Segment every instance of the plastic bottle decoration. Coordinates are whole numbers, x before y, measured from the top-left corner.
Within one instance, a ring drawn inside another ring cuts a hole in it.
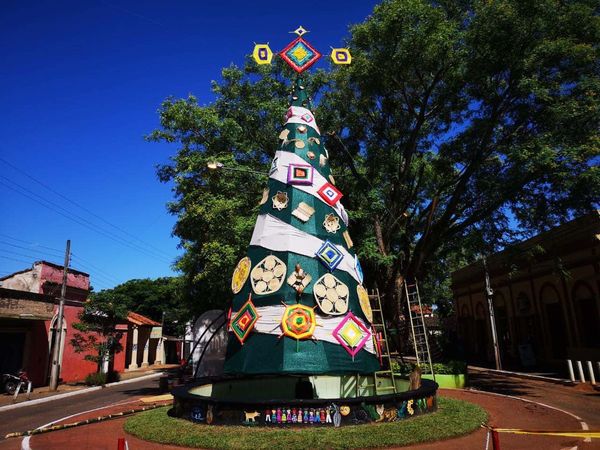
[[[271,415],[272,411],[268,409],[265,412],[265,423],[268,422],[270,423],[271,421]]]
[[[297,423],[301,423],[303,422],[302,409],[298,409],[297,419]]]
[[[304,417],[303,419],[304,423],[309,423],[309,414],[308,409],[305,409],[304,412]]]
[[[314,410],[311,408],[309,412],[309,422],[310,424],[314,424]]]
[[[326,416],[325,423],[332,423],[332,417],[331,419],[330,409],[328,408],[326,408],[325,412]]]
[[[320,421],[323,423],[327,422],[326,421],[325,411],[326,410],[322,409],[320,411]]]
[[[271,411],[271,422],[273,423],[277,423],[277,418],[276,411],[277,410],[273,409]]]
[[[282,419],[281,408],[277,408],[276,416],[277,418],[277,422],[279,425],[282,421]]]
[[[284,408],[282,412],[282,423],[286,423],[287,422],[287,418],[286,409]]]
[[[297,423],[297,413],[296,408],[293,408],[292,411],[292,423]]]
[[[320,423],[320,414],[319,409],[317,409],[315,410],[314,419],[314,423]]]

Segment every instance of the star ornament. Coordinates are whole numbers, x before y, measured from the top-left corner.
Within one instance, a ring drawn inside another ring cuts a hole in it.
[[[272,60],[273,54],[268,44],[255,44],[252,56],[256,63],[260,65],[270,64]]]
[[[313,308],[300,304],[296,304],[294,305],[286,306],[281,322],[281,326],[283,334],[284,335],[297,340],[307,339],[312,337],[316,327],[316,318]]]
[[[300,26],[295,30],[290,33],[294,33],[298,35],[299,36],[301,36],[309,32],[309,31],[305,29],[301,26]]]

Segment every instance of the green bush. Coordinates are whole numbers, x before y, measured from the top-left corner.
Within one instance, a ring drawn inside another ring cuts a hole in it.
[[[455,375],[466,374],[467,368],[467,364],[463,361],[450,361],[446,363],[437,363],[433,364],[433,369],[436,374],[444,375],[445,374]],[[410,363],[401,363],[396,361],[392,361],[392,368],[395,374],[407,375],[414,370],[416,364]],[[428,365],[422,365],[422,374],[430,373],[430,369]]]
[[[108,383],[115,382],[120,380],[120,376],[119,372],[113,371],[107,373],[103,373],[97,372],[88,374],[85,379],[85,384],[89,386],[100,386],[104,385]]]

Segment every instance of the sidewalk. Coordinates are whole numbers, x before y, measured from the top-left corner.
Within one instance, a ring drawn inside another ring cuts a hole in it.
[[[511,398],[503,397],[483,392],[440,389],[440,395],[476,403],[487,410],[490,418],[488,423],[497,427],[548,430],[581,430],[580,422],[568,414],[533,403]],[[54,450],[70,448],[94,450],[115,450],[118,437],[125,437],[131,449],[159,450],[181,450],[182,447],[168,446],[150,443],[125,434],[122,426],[128,418],[123,418],[32,436],[28,442],[32,450]],[[600,442],[584,443],[581,439],[564,437],[500,434],[500,441],[503,449],[520,450],[528,450],[533,448],[553,450],[570,449],[576,446],[581,450],[600,449]],[[449,440],[401,448],[405,450],[425,449],[430,450],[459,450],[485,448],[486,430],[480,429],[469,435]],[[109,413],[141,406],[135,401],[93,412],[93,416],[103,415]],[[0,444],[0,450],[20,450],[22,438],[12,438]],[[89,414],[67,419],[68,423],[75,422],[91,415]],[[366,432],[369,425],[363,425]]]
[[[15,403],[14,396],[4,393],[0,395],[0,407],[16,404],[25,404],[32,400],[51,397],[63,394],[79,391],[84,391],[92,387],[79,382],[78,384],[63,384],[59,385],[57,391],[50,391],[49,386],[38,387],[33,389],[28,400],[28,395],[24,393],[19,394]],[[120,382],[138,378],[151,374],[177,368],[179,366],[175,364],[150,366],[146,368],[120,373]]]

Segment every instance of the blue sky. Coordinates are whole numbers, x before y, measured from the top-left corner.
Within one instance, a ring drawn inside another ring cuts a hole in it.
[[[362,21],[371,11],[375,1],[306,1],[302,2],[182,1],[11,1],[3,2],[0,18],[0,38],[3,47],[0,68],[0,103],[3,109],[0,124],[0,206],[4,214],[0,226],[0,276],[28,267],[34,260],[45,259],[62,264],[65,239],[72,239],[73,267],[90,273],[96,291],[131,279],[172,275],[171,264],[180,252],[177,239],[170,235],[176,219],[167,213],[165,205],[172,197],[171,187],[158,182],[154,166],[167,161],[177,147],[144,142],[143,137],[158,125],[157,108],[166,96],[184,97],[193,92],[203,104],[211,101],[210,80],[218,79],[221,67],[243,63],[245,55],[251,53],[254,42],[269,42],[274,51],[282,49],[294,36],[287,33],[301,24],[312,32],[305,37],[323,53],[348,37],[348,25]]]

